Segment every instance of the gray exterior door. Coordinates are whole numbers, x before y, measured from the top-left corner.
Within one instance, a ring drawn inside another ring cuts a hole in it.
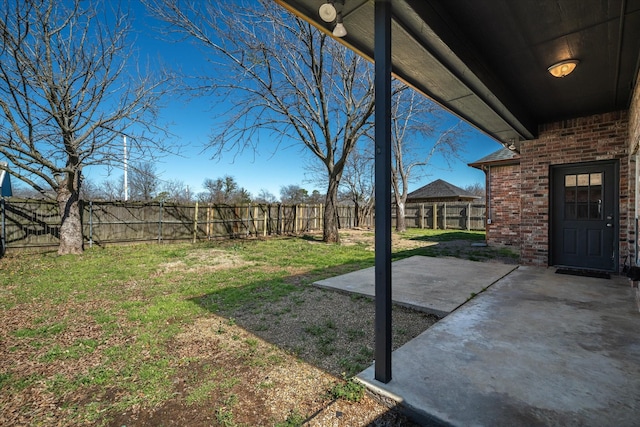
[[[617,263],[618,198],[617,167],[616,162],[599,162],[574,165],[557,166],[552,169],[552,233],[550,245],[552,265],[594,270],[615,271]]]

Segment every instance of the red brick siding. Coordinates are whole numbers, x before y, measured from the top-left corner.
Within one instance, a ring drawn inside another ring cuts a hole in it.
[[[620,176],[619,182],[620,200],[619,206],[620,242],[620,262],[629,253],[628,240],[631,222],[630,207],[629,201],[634,198],[629,185],[628,126],[628,115],[626,111],[622,111],[596,115],[547,124],[540,127],[538,139],[523,142],[521,149],[521,239],[521,262],[528,265],[549,266],[549,182],[550,166],[557,165],[618,159]]]
[[[635,155],[640,147],[640,72],[637,77],[634,93],[633,93],[629,116],[629,133],[630,153]]]
[[[513,165],[493,166],[485,171],[486,179],[486,187],[490,193],[487,217],[491,222],[487,221],[487,242],[492,245],[520,246],[520,228],[521,218],[520,213],[521,195],[520,165]]]

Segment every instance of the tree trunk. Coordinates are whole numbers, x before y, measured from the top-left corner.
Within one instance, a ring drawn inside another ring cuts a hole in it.
[[[337,207],[338,201],[338,181],[335,177],[329,176],[329,183],[325,203],[325,208],[323,220],[324,221],[323,230],[323,241],[329,243],[340,243],[338,228],[339,230],[338,211]]]
[[[80,209],[79,192],[80,183],[79,174],[68,176],[57,189],[57,200],[61,217],[61,224],[59,234],[60,239],[58,253],[59,255],[74,254],[82,254],[84,247],[81,208]]]
[[[396,231],[401,232],[402,232],[406,231],[405,208],[405,202],[401,201],[397,201],[396,204]]]

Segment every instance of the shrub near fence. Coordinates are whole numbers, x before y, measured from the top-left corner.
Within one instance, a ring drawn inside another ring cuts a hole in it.
[[[292,205],[272,204],[226,205],[124,202],[87,201],[83,203],[83,231],[87,246],[115,243],[146,242],[195,241],[213,239],[284,234],[295,234],[322,230],[323,205]],[[56,202],[37,200],[24,200],[11,198],[3,200],[1,211],[3,240],[7,249],[32,248],[52,249],[58,246],[60,219]],[[484,229],[485,206],[463,203],[406,205],[406,226],[418,228]],[[356,224],[354,207],[343,205],[338,208],[340,227],[344,229],[353,228]],[[361,227],[372,227],[374,221],[373,214]],[[395,217],[391,220],[395,226]]]

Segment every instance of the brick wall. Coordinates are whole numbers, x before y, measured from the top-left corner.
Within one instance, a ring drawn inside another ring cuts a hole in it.
[[[486,188],[490,190],[490,195],[487,216],[487,242],[494,245],[520,246],[521,202],[521,187],[520,164],[493,166],[485,170],[486,180]]]
[[[629,183],[630,163],[628,153],[628,114],[625,110],[562,121],[541,126],[538,139],[524,142],[521,147],[521,240],[521,262],[528,265],[549,266],[549,212],[550,166],[557,165],[606,160],[619,160],[619,183],[620,199],[619,203],[620,245],[619,253],[621,262],[629,252],[628,240],[632,230],[633,214],[630,209],[633,196]]]
[[[639,72],[637,79],[630,108],[629,119],[629,132],[630,154],[637,154],[640,149],[640,74]]]

